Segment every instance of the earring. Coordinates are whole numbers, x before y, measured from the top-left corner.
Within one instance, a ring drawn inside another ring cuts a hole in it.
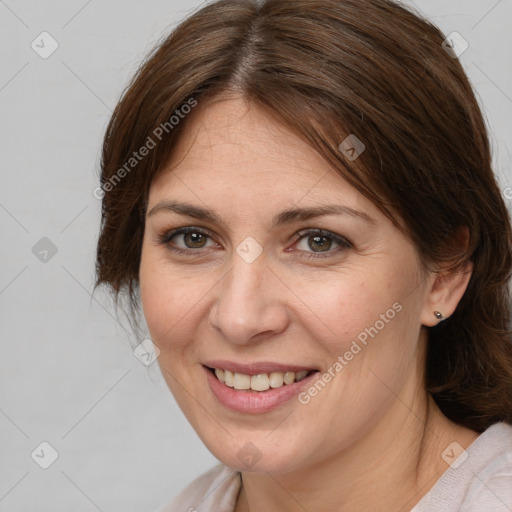
[[[444,316],[438,311],[434,311],[434,314],[438,320],[444,320]]]

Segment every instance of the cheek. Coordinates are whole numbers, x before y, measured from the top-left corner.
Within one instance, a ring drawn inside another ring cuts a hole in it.
[[[342,276],[337,276],[315,286],[310,283],[302,289],[301,294],[307,298],[307,303],[313,305],[312,309],[315,314],[306,312],[311,319],[310,326],[316,326],[312,335],[317,340],[322,340],[323,347],[329,355],[330,359],[329,367],[334,374],[344,374],[343,381],[347,382],[353,380],[367,384],[377,378],[370,370],[392,381],[405,370],[413,360],[419,334],[418,316],[421,309],[421,288],[418,284],[418,270],[410,263],[397,261],[397,265],[388,265],[386,270],[375,264],[373,270],[367,269],[363,272],[354,271]]]
[[[188,269],[173,266],[160,254],[156,251],[143,249],[139,274],[141,304],[145,320],[153,341],[162,351],[171,351],[179,349],[181,345],[187,344],[191,334],[196,329],[199,321],[197,316],[202,314],[202,308],[209,290],[213,284],[209,280],[200,278]]]
[[[310,316],[312,324],[317,326],[316,336],[320,336],[326,340],[332,340],[332,348],[338,351],[348,347],[351,340],[356,338],[361,333],[360,339],[364,341],[365,329],[373,326],[377,322],[379,330],[396,316],[398,306],[392,307],[399,296],[398,291],[391,288],[388,282],[368,273],[362,274],[354,272],[346,275],[334,275],[319,282],[310,281],[300,286],[296,293],[300,297],[305,297],[302,320]]]
[[[153,341],[162,348],[163,342],[176,320],[175,318],[180,314],[180,303],[176,297],[176,292],[179,288],[175,283],[169,282],[168,276],[165,276],[165,266],[156,255],[154,250],[143,246],[139,275],[141,304],[146,323],[151,334]]]

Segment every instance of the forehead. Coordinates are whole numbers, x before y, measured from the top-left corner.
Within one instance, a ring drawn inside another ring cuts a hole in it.
[[[171,159],[167,162],[162,171],[153,181],[150,192],[150,203],[166,198],[170,195],[190,198],[195,196],[208,202],[214,197],[226,204],[246,206],[252,202],[260,206],[264,204],[270,206],[269,201],[274,199],[291,205],[300,201],[302,205],[309,206],[336,201],[377,213],[376,207],[347,182],[310,146],[297,135],[279,123],[263,110],[237,97],[215,102],[203,107],[199,106],[188,119]]]

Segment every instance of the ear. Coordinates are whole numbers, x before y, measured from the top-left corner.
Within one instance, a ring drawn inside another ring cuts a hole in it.
[[[426,291],[426,298],[421,317],[422,324],[426,326],[434,326],[444,319],[452,315],[466,290],[473,270],[473,263],[469,262],[463,269],[455,270],[448,267],[442,268],[434,273],[428,281],[428,287]],[[469,233],[467,227],[462,227],[456,242],[458,242],[466,249],[469,241]],[[440,312],[444,318],[437,318],[435,312]]]

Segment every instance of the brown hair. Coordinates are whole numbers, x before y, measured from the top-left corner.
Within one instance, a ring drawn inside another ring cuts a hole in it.
[[[426,387],[445,415],[455,422],[480,432],[498,421],[512,422],[512,345],[510,327],[511,228],[508,213],[491,168],[491,157],[484,119],[461,64],[442,47],[444,36],[434,25],[390,0],[220,0],[205,6],[180,24],[149,56],[123,94],[107,128],[102,152],[101,181],[104,192],[101,230],[97,251],[97,285],[108,284],[116,297],[125,291],[135,309],[138,304],[138,278],[146,203],[151,181],[167,162],[186,123],[187,105],[205,104],[226,92],[233,92],[264,109],[310,144],[354,187],[376,204],[399,228],[399,218],[428,270],[447,263],[460,270],[471,260],[474,266],[469,285],[452,317],[430,329],[426,368]],[[367,149],[353,162],[338,147],[348,134],[355,134]],[[468,248],[454,242],[463,225],[469,230]]]

